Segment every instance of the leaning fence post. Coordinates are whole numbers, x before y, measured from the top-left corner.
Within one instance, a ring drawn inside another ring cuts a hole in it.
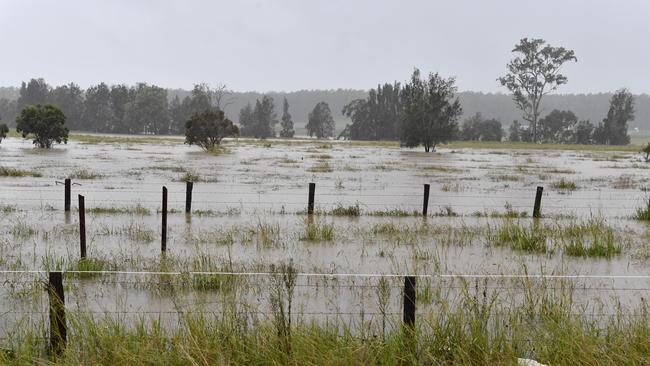
[[[186,195],[185,212],[187,213],[191,213],[192,195],[193,186],[193,182],[189,181],[187,182],[186,183]]]
[[[62,272],[49,272],[49,278],[48,289],[50,309],[50,354],[55,355],[60,355],[66,347],[67,339],[67,331],[65,311],[65,298],[64,294]]]
[[[70,211],[71,201],[71,180],[72,179],[69,178],[65,179],[64,188],[65,193],[64,196],[64,209],[65,213]]]
[[[86,259],[86,238],[85,215],[85,199],[83,195],[78,195],[79,205],[79,214],[80,236],[80,255],[81,259]]]
[[[404,325],[413,330],[415,326],[416,295],[415,287],[416,285],[416,276],[405,276],[404,279],[403,311],[403,319]]]
[[[161,245],[161,250],[163,253],[166,252],[167,234],[167,188],[163,185],[162,192],[162,222]]]
[[[314,205],[315,187],[315,183],[309,183],[309,188],[308,205],[307,214],[312,215],[314,211]]]
[[[534,204],[533,215],[534,218],[538,218],[541,217],[541,203],[543,191],[543,187],[539,186],[538,186],[536,190],[536,195]]]
[[[430,190],[430,184],[424,184],[424,189],[423,204],[423,208],[422,215],[426,217],[428,213],[429,194]]]

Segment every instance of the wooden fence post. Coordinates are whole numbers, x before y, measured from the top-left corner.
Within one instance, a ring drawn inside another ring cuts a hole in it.
[[[428,212],[429,195],[430,189],[430,184],[424,184],[424,188],[423,207],[422,215],[425,217],[427,216]]]
[[[49,279],[48,288],[50,311],[50,355],[60,355],[66,347],[67,339],[67,330],[65,308],[65,298],[63,284],[62,272],[49,272]]]
[[[307,211],[308,215],[312,215],[314,211],[314,207],[315,187],[315,183],[309,183],[309,189],[308,206]]]
[[[71,179],[67,178],[66,180],[65,178],[64,189],[65,192],[64,197],[64,209],[65,213],[70,211],[71,201]]]
[[[85,199],[83,195],[78,195],[79,205],[79,214],[80,236],[80,255],[81,259],[85,259],[87,254],[86,247],[86,237],[85,214]]]
[[[187,182],[186,183],[186,195],[185,212],[187,213],[191,213],[192,198],[193,182],[189,181]]]
[[[541,216],[541,203],[543,191],[543,187],[539,186],[538,186],[536,190],[536,195],[534,204],[533,215],[534,218],[540,218]]]
[[[415,321],[416,299],[416,276],[405,276],[404,279],[403,311],[403,321],[406,326],[412,330],[415,328]]]
[[[168,193],[167,189],[164,185],[162,191],[162,222],[161,245],[161,250],[164,254],[166,252],[167,236],[167,199]]]

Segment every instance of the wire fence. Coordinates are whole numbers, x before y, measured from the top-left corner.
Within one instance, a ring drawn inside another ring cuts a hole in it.
[[[240,213],[261,210],[277,211],[283,213],[302,213],[307,206],[306,185],[297,183],[280,185],[220,183],[200,183],[194,185],[190,200],[196,210],[222,210],[236,207]],[[352,187],[340,187],[330,184],[318,183],[316,206],[318,212],[326,212],[338,207],[358,206],[366,214],[380,213],[384,211],[399,210],[410,212],[419,210],[423,204],[422,185],[406,185],[366,186],[356,190]],[[593,189],[589,191],[544,190],[542,208],[547,215],[594,215],[623,218],[632,216],[636,209],[645,205],[650,194],[642,191],[629,189]],[[437,190],[426,199],[433,216],[459,216],[485,214],[514,210],[523,215],[529,214],[533,207],[534,189],[507,187],[502,190],[490,189],[471,191]],[[186,183],[154,182],[139,182],[137,187],[107,187],[89,183],[74,188],[75,193],[85,194],[89,208],[121,207],[139,205],[149,209],[159,210],[161,205],[160,190],[148,188],[160,184],[169,185],[169,201],[172,211],[188,202]],[[4,186],[0,191],[0,203],[7,207],[21,208],[47,207],[56,210],[61,204],[64,189],[50,182],[46,187],[24,187]]]

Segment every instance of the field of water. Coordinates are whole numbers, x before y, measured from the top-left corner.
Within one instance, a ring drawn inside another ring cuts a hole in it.
[[[297,140],[285,141],[228,141],[220,154],[206,153],[175,138],[161,139],[129,137],[97,138],[85,137],[48,150],[35,149],[30,142],[14,138],[5,139],[0,146],[0,267],[3,284],[0,308],[5,331],[28,322],[37,328],[47,317],[47,297],[41,284],[49,270],[68,271],[65,281],[68,309],[93,315],[112,314],[124,319],[145,316],[169,318],[170,324],[181,314],[203,311],[222,313],[227,304],[233,304],[256,320],[273,314],[273,289],[281,286],[287,266],[297,272],[293,309],[299,319],[320,321],[342,320],[357,327],[381,318],[401,318],[402,274],[418,275],[418,314],[454,304],[464,294],[494,295],[502,306],[527,302],[531,292],[567,291],[571,298],[570,310],[586,316],[610,315],[620,311],[634,312],[647,297],[650,280],[650,225],[633,217],[647,205],[650,167],[637,153],[589,150],[496,149],[441,147],[434,154],[402,148],[394,144]],[[88,259],[79,261],[79,224],[77,194],[85,197]],[[161,254],[162,186],[169,189],[169,210],[166,254]],[[544,187],[540,219],[531,218],[537,186]],[[72,210],[64,213],[64,181],[72,178]],[[316,183],[314,216],[306,215],[309,182]],[[192,213],[184,213],[186,181],[193,181]],[[427,217],[422,217],[424,183],[431,186]],[[107,272],[77,273],[86,270]]]

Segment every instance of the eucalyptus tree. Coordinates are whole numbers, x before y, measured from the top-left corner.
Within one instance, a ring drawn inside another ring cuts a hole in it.
[[[523,113],[523,119],[529,122],[532,129],[532,139],[534,143],[538,141],[537,125],[540,112],[541,103],[544,96],[556,90],[559,86],[568,83],[568,78],[560,72],[564,63],[571,61],[577,61],[573,50],[566,49],[562,47],[553,47],[549,45],[542,39],[534,39],[522,38],[512,51],[516,56],[507,65],[508,72],[497,80],[511,92],[516,105]]]

